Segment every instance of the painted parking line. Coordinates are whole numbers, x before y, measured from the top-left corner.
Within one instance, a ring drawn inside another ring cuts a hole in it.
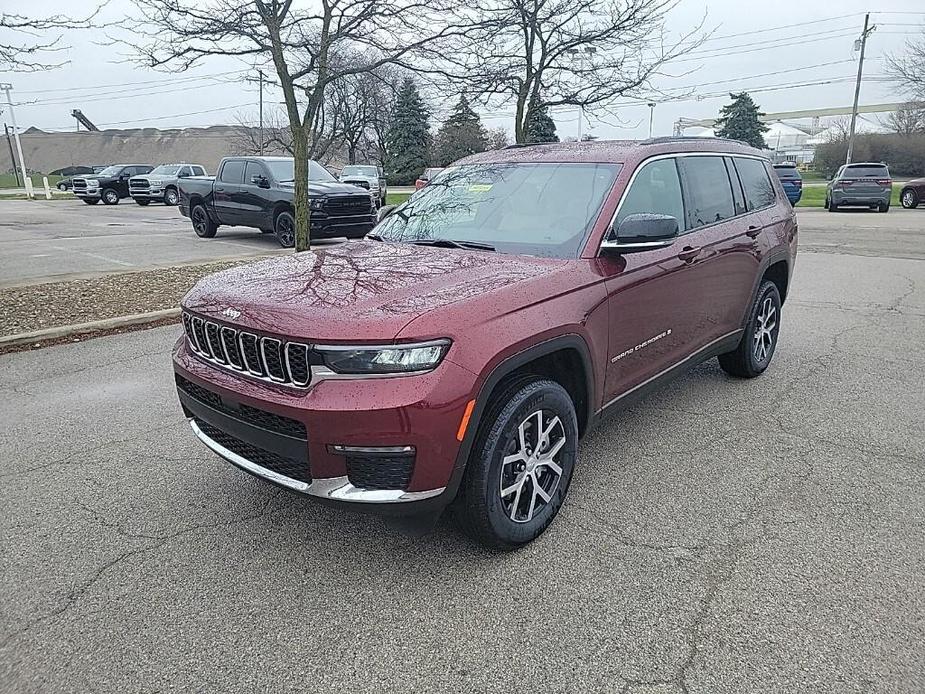
[[[58,246],[51,246],[51,248],[67,253],[77,253],[94,259],[112,263],[126,267],[137,267],[132,263],[123,261],[98,254],[77,250],[69,249]]]

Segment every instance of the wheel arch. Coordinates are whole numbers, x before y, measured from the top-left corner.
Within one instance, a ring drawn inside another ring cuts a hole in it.
[[[566,389],[575,404],[580,438],[588,431],[593,422],[593,405],[596,394],[591,353],[586,341],[580,335],[571,333],[552,338],[533,345],[505,359],[493,367],[480,386],[466,432],[458,451],[453,473],[447,489],[452,497],[456,494],[484,415],[493,396],[501,390],[510,380],[522,375],[533,374],[556,381]],[[555,367],[566,365],[564,370]],[[577,373],[575,367],[581,368]]]
[[[284,201],[277,201],[273,206],[271,213],[272,228],[275,230],[278,216],[283,212],[288,212],[294,215],[294,209],[291,203]]]

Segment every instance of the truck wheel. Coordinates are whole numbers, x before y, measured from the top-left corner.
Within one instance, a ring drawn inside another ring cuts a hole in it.
[[[198,237],[203,238],[211,238],[215,236],[218,226],[211,220],[205,207],[201,204],[195,206],[191,212],[191,219],[194,230]]]
[[[179,201],[179,196],[177,190],[171,188],[167,188],[164,194],[164,204],[170,206],[176,206]]]
[[[744,334],[735,350],[718,356],[719,362],[724,371],[730,375],[743,378],[752,378],[761,374],[769,365],[774,353],[779,333],[781,310],[780,295],[776,285],[768,280],[763,280],[750,311]]]
[[[138,205],[142,206],[146,206],[148,205],[150,201],[146,199],[135,198],[134,200]]]
[[[101,198],[106,205],[114,205],[118,204],[120,199],[117,191],[111,188],[107,188],[102,191]]]
[[[277,217],[275,223],[275,233],[278,241],[283,248],[292,248],[295,244],[295,223],[292,214],[287,211],[282,211]]]
[[[83,198],[83,202],[88,205],[95,205],[99,202],[99,198]]]
[[[458,511],[464,528],[480,542],[494,548],[513,549],[538,537],[550,524],[564,501],[577,457],[578,428],[574,405],[566,390],[558,383],[537,377],[525,377],[512,382],[490,401],[470,455],[461,489]]]

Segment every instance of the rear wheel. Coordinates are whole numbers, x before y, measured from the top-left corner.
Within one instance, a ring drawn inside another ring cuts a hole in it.
[[[720,365],[729,375],[745,378],[752,378],[758,376],[768,367],[775,351],[779,333],[781,306],[780,295],[776,285],[768,280],[764,280],[760,286],[755,301],[752,305],[744,333],[736,350],[718,356]]]
[[[913,189],[909,188],[902,191],[900,198],[900,201],[903,208],[909,209],[913,209],[917,207],[919,203],[916,193]]]
[[[179,203],[179,198],[178,191],[172,188],[168,188],[164,194],[164,201],[165,205],[171,206],[175,206]]]
[[[275,233],[278,241],[282,247],[291,248],[295,246],[295,224],[294,219],[291,213],[287,211],[282,211],[277,217],[275,223]]]
[[[201,238],[211,238],[215,236],[218,226],[211,220],[205,207],[201,204],[194,206],[191,212],[191,219],[194,231]]]
[[[146,199],[135,198],[136,205],[137,204],[141,206],[146,206],[148,205],[150,201]]]
[[[880,203],[877,207],[877,211],[883,213],[884,213],[888,212],[890,208],[890,204],[888,202],[886,203]]]
[[[536,377],[525,377],[512,382],[491,400],[471,453],[462,485],[458,508],[461,522],[469,534],[489,547],[512,549],[532,541],[547,529],[564,501],[576,462],[578,433],[577,420],[572,400],[561,384]]]
[[[88,205],[95,205],[99,202],[99,198],[83,198],[83,202]]]
[[[110,188],[108,188],[103,190],[101,197],[105,205],[114,205],[118,204],[120,199],[117,191]]]
[[[834,201],[827,197],[826,202],[826,209],[830,212],[834,212],[838,210],[838,205]]]

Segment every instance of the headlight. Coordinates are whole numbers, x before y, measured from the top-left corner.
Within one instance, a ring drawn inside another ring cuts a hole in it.
[[[437,340],[431,342],[408,345],[361,347],[345,347],[316,346],[314,350],[321,354],[327,367],[338,374],[375,374],[406,373],[431,370],[439,364],[449,348],[450,340]]]
[[[95,188],[99,186],[99,185],[98,181],[92,180],[87,182],[87,187],[90,188]]]
[[[325,202],[323,198],[312,198],[309,202],[311,210],[319,210],[323,208]]]

